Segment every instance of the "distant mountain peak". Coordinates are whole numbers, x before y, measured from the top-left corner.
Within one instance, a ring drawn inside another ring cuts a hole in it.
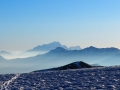
[[[65,49],[61,47],[57,47],[57,48],[53,50],[55,51],[65,51]]]
[[[50,51],[56,49],[57,47],[61,47],[68,50],[81,50],[80,46],[73,46],[68,48],[67,46],[63,45],[59,42],[57,41],[55,41],[47,44],[39,45],[30,50],[27,51]]]
[[[91,46],[86,48],[93,49],[99,49],[93,46]]]
[[[30,50],[27,51],[49,51],[54,49],[58,47],[62,47],[62,45],[58,42],[54,41],[56,42],[52,42],[47,44],[39,45],[36,47]]]
[[[82,49],[85,51],[94,51],[98,50],[98,48],[91,46],[86,48]]]
[[[42,44],[45,45],[53,45],[58,46],[62,46],[60,42],[55,41],[47,44]]]

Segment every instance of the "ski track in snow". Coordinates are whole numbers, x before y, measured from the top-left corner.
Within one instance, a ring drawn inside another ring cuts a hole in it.
[[[9,84],[11,83],[21,75],[19,74],[14,74],[16,75],[9,80],[4,82],[1,86],[0,90],[9,90]]]

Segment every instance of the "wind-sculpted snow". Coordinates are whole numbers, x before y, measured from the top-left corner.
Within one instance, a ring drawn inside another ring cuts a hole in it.
[[[116,66],[114,67],[104,67],[90,68],[69,70],[49,71],[40,71],[36,72],[26,73],[21,74],[11,82],[9,84],[7,87],[9,90],[120,90],[120,66]],[[10,78],[11,81],[11,78],[16,77],[16,75],[11,74],[8,76],[2,75],[0,75],[0,76],[1,88],[6,81],[7,80],[9,81]],[[5,89],[6,88],[2,89],[5,90]],[[7,78],[9,77],[9,79]]]

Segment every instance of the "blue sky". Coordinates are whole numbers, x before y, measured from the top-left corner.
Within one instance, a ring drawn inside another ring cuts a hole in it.
[[[0,0],[0,52],[1,50],[14,51],[23,51],[45,43],[49,43],[54,41],[58,41],[68,46],[72,46],[79,45],[83,48],[90,46],[101,47],[116,47],[120,49],[120,44],[119,40],[120,34],[120,0]]]

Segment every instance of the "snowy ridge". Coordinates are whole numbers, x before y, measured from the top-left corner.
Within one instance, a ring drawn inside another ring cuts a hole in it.
[[[102,66],[93,66],[86,63],[82,61],[76,61],[78,62],[74,62],[63,66],[53,68],[40,70],[35,71],[33,72],[46,71],[50,71],[53,70],[51,71],[58,70],[63,70],[76,69],[88,68],[99,67],[104,67]]]
[[[60,67],[54,69],[57,70],[61,70],[74,69],[79,69],[86,68],[90,68],[94,67],[84,62],[80,61],[76,62],[74,62]]]

